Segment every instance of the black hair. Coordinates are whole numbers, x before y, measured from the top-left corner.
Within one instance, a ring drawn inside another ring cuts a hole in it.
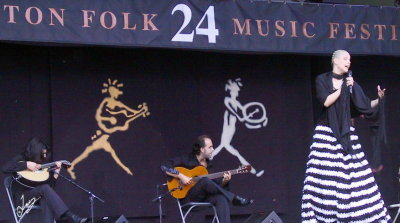
[[[209,139],[211,138],[207,135],[200,135],[202,136],[198,136],[194,144],[193,143],[192,152],[193,154],[198,155],[200,154],[200,149],[203,147],[205,147],[205,139]]]
[[[28,143],[25,148],[24,155],[27,161],[31,161],[37,163],[42,163],[46,161],[49,157],[48,155],[45,158],[44,155],[44,150],[46,150],[47,154],[49,154],[49,147],[42,139],[34,137]]]

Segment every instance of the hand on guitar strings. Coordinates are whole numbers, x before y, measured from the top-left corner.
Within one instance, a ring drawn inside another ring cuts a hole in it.
[[[62,163],[59,161],[55,162],[56,165],[54,170],[55,174],[59,174],[59,173],[61,169]]]
[[[31,161],[27,161],[27,169],[34,172],[39,170],[41,167],[41,165]]]
[[[182,184],[187,185],[191,184],[192,182],[192,178],[189,177],[181,173],[180,172],[178,176],[179,178],[182,183]]]

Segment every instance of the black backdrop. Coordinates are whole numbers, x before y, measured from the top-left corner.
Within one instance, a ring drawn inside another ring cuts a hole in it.
[[[275,211],[280,213],[285,222],[299,222],[302,183],[316,112],[313,103],[313,81],[315,76],[330,69],[330,56],[288,55],[244,55],[189,51],[82,47],[51,47],[2,44],[0,48],[0,73],[1,101],[0,162],[3,163],[21,150],[31,136],[42,136],[53,145],[54,160],[65,159],[72,161],[92,142],[91,137],[98,128],[95,118],[95,112],[106,95],[101,93],[104,83],[110,78],[124,84],[123,93],[118,99],[135,110],[143,101],[148,104],[150,116],[133,121],[127,130],[111,134],[109,141],[124,164],[132,170],[133,176],[127,175],[104,150],[96,151],[76,166],[77,182],[89,188],[107,201],[104,205],[96,202],[95,211],[98,216],[123,214],[139,222],[157,222],[157,205],[151,202],[155,195],[155,185],[164,182],[164,177],[159,168],[160,163],[166,159],[189,151],[194,138],[202,133],[212,136],[215,147],[219,146],[225,108],[223,99],[230,94],[224,90],[227,80],[241,77],[243,85],[237,99],[244,105],[250,102],[260,102],[265,106],[269,120],[267,126],[257,129],[250,129],[238,121],[232,143],[255,168],[266,171],[260,178],[250,174],[234,176],[231,189],[242,195],[256,199],[255,205],[244,208],[233,208],[232,214],[236,222],[242,222],[250,213]],[[352,56],[352,68],[355,78],[371,97],[375,97],[377,83],[387,88],[388,145],[384,152],[384,170],[376,177],[387,204],[396,203],[398,188],[396,173],[399,162],[399,152],[400,136],[397,130],[400,92],[399,85],[397,57]],[[82,215],[89,215],[89,202],[85,194],[61,179],[56,187],[71,209]],[[236,168],[239,164],[238,160],[223,150],[215,159],[215,171]],[[178,211],[173,199],[165,198],[163,205],[166,222],[177,222]],[[369,155],[370,153],[368,131],[364,122],[358,121],[361,138]],[[4,193],[1,193],[0,219],[12,219]]]

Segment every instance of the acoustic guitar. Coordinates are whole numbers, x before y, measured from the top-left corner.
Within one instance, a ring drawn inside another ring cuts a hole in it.
[[[56,166],[56,162],[51,162],[52,163],[41,164],[41,168],[39,170],[35,171],[25,170],[17,172],[15,177],[19,182],[32,187],[42,184],[48,180],[50,176],[49,169],[55,166]],[[71,162],[64,160],[59,160],[61,161],[57,161],[57,162],[61,162],[61,164],[67,166],[71,166]]]
[[[251,169],[252,167],[249,165],[246,166],[244,166],[237,169],[226,171],[209,174],[208,175],[208,170],[203,166],[198,166],[192,169],[188,169],[183,167],[175,167],[175,171],[176,170],[180,173],[184,174],[184,175],[192,178],[192,182],[188,185],[184,185],[178,178],[174,178],[170,181],[167,182],[167,186],[169,190],[174,190],[171,194],[173,197],[178,198],[185,198],[188,192],[200,179],[205,178],[214,179],[223,177],[224,173],[228,172],[232,175],[244,173],[248,173]],[[178,189],[175,188],[180,188]]]

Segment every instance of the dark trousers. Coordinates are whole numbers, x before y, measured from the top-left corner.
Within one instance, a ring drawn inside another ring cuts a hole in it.
[[[208,178],[202,178],[194,187],[189,190],[187,197],[188,201],[201,202],[209,202],[213,204],[216,208],[218,217],[221,223],[231,223],[230,214],[230,209],[229,204],[233,199],[235,195],[231,192],[225,189],[213,181]]]
[[[47,184],[43,184],[43,185],[38,186],[24,193],[25,199],[28,200],[33,198],[34,197],[41,197],[39,201],[40,203],[43,219],[43,223],[53,223],[55,219],[59,219],[64,213],[68,211],[67,207],[58,194]]]

